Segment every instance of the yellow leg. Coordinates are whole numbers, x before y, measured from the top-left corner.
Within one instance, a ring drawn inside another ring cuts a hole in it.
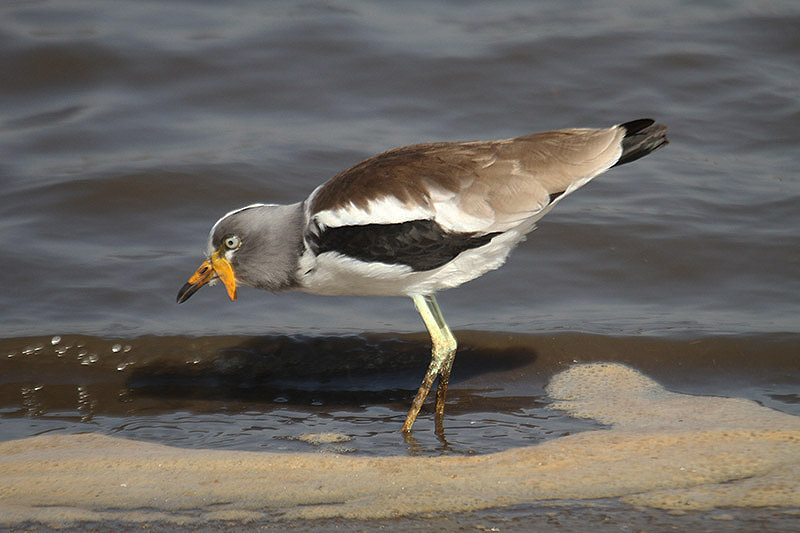
[[[432,354],[430,366],[414,399],[402,429],[404,433],[410,432],[423,403],[429,393],[435,379],[439,376],[435,405],[436,425],[440,428],[443,417],[447,387],[457,345],[456,339],[445,322],[435,298],[433,295],[411,297],[427,328],[432,340]]]

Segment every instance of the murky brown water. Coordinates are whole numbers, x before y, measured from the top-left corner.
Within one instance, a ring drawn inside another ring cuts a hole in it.
[[[673,391],[695,395],[746,398],[787,414],[800,415],[800,224],[798,162],[800,103],[800,6],[791,1],[697,4],[658,2],[469,4],[441,3],[248,2],[102,3],[72,1],[9,3],[0,6],[0,240],[5,288],[0,294],[0,441],[89,432],[188,449],[296,453],[320,450],[354,456],[468,457],[535,445],[606,426],[551,409],[545,387],[554,374],[578,362],[622,361]],[[461,342],[451,384],[444,439],[433,434],[430,412],[424,410],[409,442],[398,431],[427,362],[427,341],[410,301],[389,298],[319,297],[243,290],[233,305],[219,289],[204,290],[179,308],[174,295],[201,258],[210,224],[232,208],[258,201],[285,203],[301,200],[319,183],[366,156],[403,144],[434,140],[492,139],[567,126],[601,126],[649,115],[671,126],[668,148],[601,177],[548,215],[502,269],[439,297],[445,315]],[[726,521],[641,510],[614,499],[606,501],[623,523],[710,529]],[[526,519],[548,514],[538,503],[457,516],[454,523],[522,528]],[[743,527],[761,519],[772,530],[796,530],[796,513],[734,509],[733,522]],[[302,436],[323,434],[346,435],[344,440],[310,445]],[[551,518],[567,523],[571,502],[562,502]],[[374,527],[415,528],[413,518]],[[583,507],[573,515],[595,521],[597,515]]]
[[[19,438],[33,434],[92,431],[192,448],[230,448],[246,450],[310,450],[297,436],[309,433],[346,433],[350,438],[346,445],[335,444],[328,448],[372,455],[461,453],[487,453],[597,427],[595,423],[577,421],[551,409],[544,388],[554,373],[578,362],[619,361],[640,369],[672,389],[690,393],[746,396],[772,408],[800,415],[796,384],[800,361],[797,357],[798,336],[726,337],[679,341],[571,334],[536,336],[465,331],[448,406],[445,441],[433,434],[431,413],[424,411],[413,440],[407,443],[398,432],[429,357],[427,341],[420,335],[408,337],[160,337],[103,340],[79,336],[62,337],[54,346],[50,337],[0,341],[0,374],[5,377],[0,387],[4,438]]]

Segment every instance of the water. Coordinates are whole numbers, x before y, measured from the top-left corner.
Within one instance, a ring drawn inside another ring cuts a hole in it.
[[[575,361],[622,360],[678,392],[751,398],[786,413],[797,414],[800,346],[800,180],[797,172],[800,108],[800,6],[795,2],[626,2],[382,3],[352,2],[68,2],[9,2],[0,6],[0,238],[5,286],[0,295],[0,440],[89,431],[190,448],[286,451],[318,449],[296,438],[308,433],[342,433],[350,440],[321,446],[330,452],[381,455],[487,454],[601,426],[549,410],[544,387],[553,373]],[[345,167],[388,148],[423,141],[503,138],[552,128],[608,125],[649,115],[671,127],[669,147],[602,176],[558,206],[501,269],[438,297],[445,315],[465,349],[454,365],[444,441],[430,431],[430,412],[422,412],[414,443],[399,438],[399,428],[427,363],[427,341],[410,300],[392,298],[324,297],[243,290],[231,304],[220,287],[204,290],[180,307],[174,294],[200,262],[209,228],[225,211],[257,201],[293,203]]]

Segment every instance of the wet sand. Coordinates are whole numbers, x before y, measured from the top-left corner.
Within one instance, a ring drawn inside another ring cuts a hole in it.
[[[126,523],[161,522],[186,525],[230,521],[238,523],[317,519],[382,520],[550,503],[560,506],[611,498],[623,504],[682,512],[727,508],[778,507],[790,513],[800,508],[800,418],[763,407],[751,400],[694,396],[670,392],[632,368],[612,362],[575,365],[553,377],[547,388],[555,409],[606,424],[607,428],[565,436],[541,444],[478,456],[402,457],[369,457],[323,453],[295,454],[183,449],[92,434],[42,436],[0,443],[0,516],[5,524],[121,521]]]

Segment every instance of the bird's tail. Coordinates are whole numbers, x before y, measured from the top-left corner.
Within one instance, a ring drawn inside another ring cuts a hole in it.
[[[654,120],[650,119],[639,119],[619,125],[627,130],[622,142],[622,154],[617,162],[614,166],[620,165],[634,161],[660,148],[669,142],[666,136],[667,130],[667,126],[660,124],[656,124]]]

